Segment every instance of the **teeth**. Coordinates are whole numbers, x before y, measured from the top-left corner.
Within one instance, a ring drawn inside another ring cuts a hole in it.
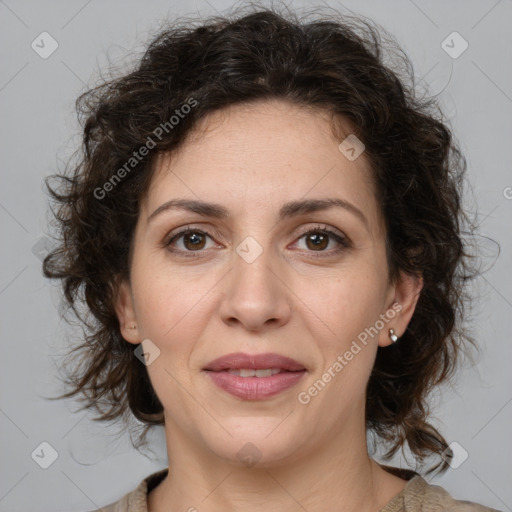
[[[228,369],[228,373],[239,376],[244,377],[258,377],[258,378],[271,376],[281,372],[281,369],[260,369],[256,370],[252,369]]]

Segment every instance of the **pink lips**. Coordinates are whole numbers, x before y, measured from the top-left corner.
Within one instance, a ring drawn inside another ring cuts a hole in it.
[[[275,395],[293,386],[305,375],[306,369],[302,364],[290,358],[273,353],[257,354],[233,353],[216,359],[205,366],[204,370],[217,386],[233,395],[246,400],[261,400]],[[241,369],[261,370],[266,369],[279,369],[280,373],[274,375],[261,377],[244,377],[227,372]]]

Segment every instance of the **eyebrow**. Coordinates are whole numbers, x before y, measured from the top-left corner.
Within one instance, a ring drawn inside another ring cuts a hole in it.
[[[322,199],[314,199],[300,200],[288,202],[282,205],[278,215],[280,220],[318,211],[327,210],[336,207],[343,208],[361,220],[367,229],[369,229],[369,224],[367,219],[360,209],[351,203],[339,198],[324,198]],[[189,211],[205,217],[211,217],[221,219],[229,218],[229,210],[220,204],[188,199],[173,199],[163,204],[154,211],[148,218],[148,222],[164,211],[179,209]]]

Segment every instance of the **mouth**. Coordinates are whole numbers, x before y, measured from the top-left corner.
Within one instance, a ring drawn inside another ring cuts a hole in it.
[[[215,372],[224,371],[239,371],[272,372],[276,373],[284,371],[301,371],[306,370],[305,366],[293,359],[288,357],[273,353],[256,354],[232,353],[218,358],[212,361],[205,366],[202,370]],[[249,377],[255,375],[251,374],[241,375]],[[255,376],[268,376],[266,373]]]
[[[255,377],[260,378],[269,377],[273,375],[287,371],[279,368],[272,368],[268,369],[233,369],[223,370],[230,374],[239,376],[244,378],[251,377]]]
[[[224,391],[245,400],[262,400],[280,393],[294,386],[307,372],[305,366],[293,359],[273,353],[261,354],[254,354],[234,353],[215,359],[202,369],[209,377],[211,382]]]

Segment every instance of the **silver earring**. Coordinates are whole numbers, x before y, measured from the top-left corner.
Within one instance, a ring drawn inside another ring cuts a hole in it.
[[[389,336],[392,342],[392,343],[396,343],[398,339],[398,337],[395,333],[393,329],[390,329],[389,332]]]

